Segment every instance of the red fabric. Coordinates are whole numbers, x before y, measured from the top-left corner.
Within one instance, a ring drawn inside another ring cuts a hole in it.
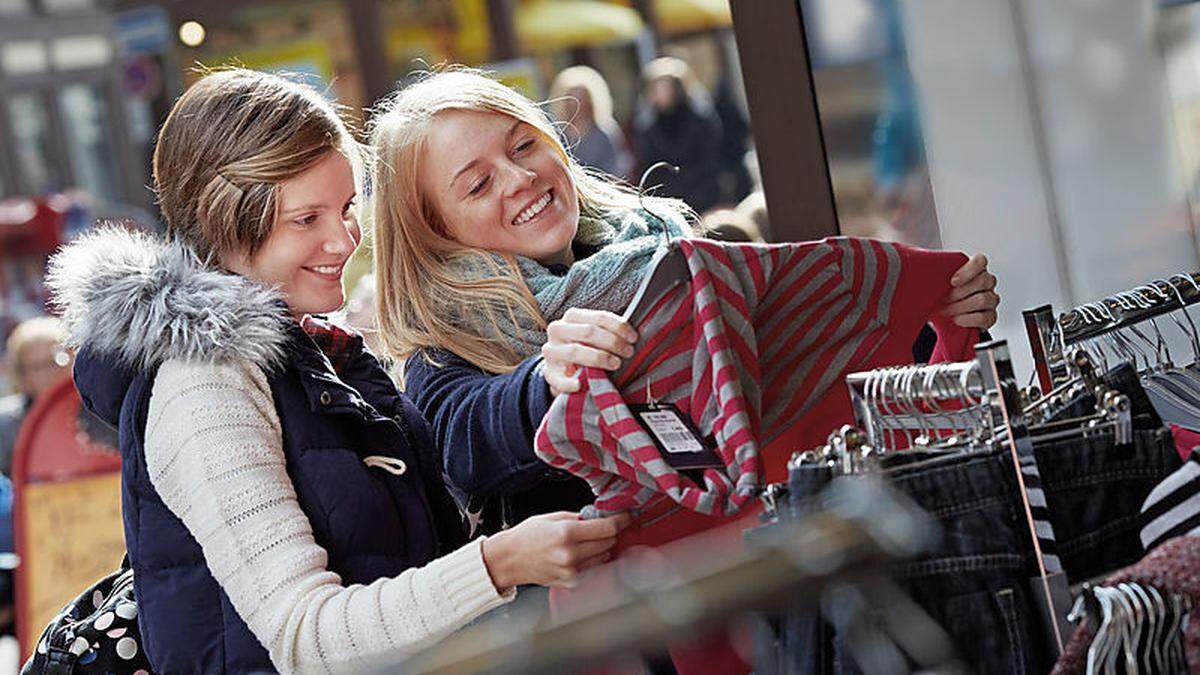
[[[900,252],[901,271],[892,302],[886,335],[868,357],[853,363],[853,371],[862,371],[884,366],[911,363],[912,345],[922,327],[930,321],[939,335],[933,358],[933,362],[958,361],[973,358],[977,331],[958,327],[951,321],[936,315],[945,296],[951,289],[949,279],[966,261],[964,254],[934,251],[898,246]],[[717,530],[721,540],[732,550],[741,546],[742,532],[761,509],[757,500],[750,502],[739,512],[730,516],[708,516],[683,508],[664,496],[642,507],[637,523],[621,534],[615,551],[617,555],[633,546],[656,547],[700,532]],[[786,462],[794,451],[818,446],[823,443],[831,430],[854,421],[847,388],[839,379],[797,422],[760,450],[762,484],[787,481]],[[746,673],[751,667],[740,660],[728,640],[721,639],[671,650],[680,675],[698,675],[710,673]],[[571,604],[570,594],[556,589],[551,598],[556,609]]]
[[[1177,450],[1182,460],[1187,461],[1191,456],[1192,450],[1200,445],[1200,432],[1175,424],[1170,425],[1173,438]]]
[[[310,316],[306,316],[301,323],[303,329],[330,361],[335,371],[339,376],[343,374],[343,369],[353,355],[352,347],[361,339],[359,335],[351,329],[343,328],[325,320]]]

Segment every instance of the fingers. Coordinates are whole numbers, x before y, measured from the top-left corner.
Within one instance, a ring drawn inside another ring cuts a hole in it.
[[[548,366],[554,365],[563,369],[565,377],[566,365],[573,364],[579,366],[600,368],[607,370],[615,370],[620,367],[622,362],[621,358],[607,351],[579,343],[565,343],[547,342],[542,347],[542,354]]]
[[[570,376],[564,374],[561,370],[548,367],[544,373],[546,381],[551,391],[552,395],[557,396],[564,393],[573,393],[578,392],[582,385],[577,376],[572,375]]]
[[[952,287],[958,287],[968,282],[987,269],[988,261],[986,256],[982,254],[976,254],[969,258],[967,262],[955,272],[950,281]]]
[[[562,321],[551,322],[547,329],[548,344],[569,343],[576,343],[589,346],[612,354],[627,358],[633,355],[634,351],[633,343],[625,338],[625,334],[617,328],[594,323],[577,323]]]
[[[983,291],[946,305],[942,311],[944,315],[954,317],[975,312],[994,310],[998,307],[1000,300],[998,294],[990,291]]]
[[[569,323],[580,324],[590,324],[598,326],[622,338],[628,342],[636,342],[638,338],[637,331],[620,316],[611,312],[600,310],[593,310],[581,308],[569,308],[564,315],[563,320]]]
[[[583,569],[583,563],[594,558],[598,557],[607,552],[616,544],[616,537],[606,539],[586,541],[578,544],[574,547],[571,557],[571,562],[575,563],[577,569]]]
[[[585,560],[578,566],[579,571],[582,572],[599,566],[608,562],[612,559],[612,552],[606,551],[602,553]]]
[[[974,294],[995,289],[997,282],[997,278],[991,273],[985,271],[959,286],[953,287],[946,297],[944,302],[949,303],[958,301]]]
[[[603,540],[613,538],[633,521],[633,516],[626,512],[612,516],[582,521],[578,522],[574,528],[572,533],[575,541]]]
[[[998,314],[994,309],[981,312],[977,312],[953,317],[955,325],[965,328],[976,328],[982,330],[988,329],[995,325],[998,318]]]

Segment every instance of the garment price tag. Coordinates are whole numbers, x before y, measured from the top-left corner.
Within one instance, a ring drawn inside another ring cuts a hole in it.
[[[715,451],[715,443],[710,439],[703,438],[689,418],[681,413],[674,405],[669,404],[634,404],[629,407],[644,429],[648,432],[666,462],[676,469],[720,468],[725,465]]]

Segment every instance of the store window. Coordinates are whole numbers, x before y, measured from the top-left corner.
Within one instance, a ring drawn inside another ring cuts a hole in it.
[[[46,107],[41,97],[33,93],[24,93],[11,96],[8,102],[8,111],[16,148],[17,176],[21,183],[17,188],[26,194],[44,194],[56,187],[56,183]]]
[[[31,9],[29,0],[0,0],[0,16],[22,16],[30,13]]]
[[[59,91],[59,103],[64,122],[67,150],[74,171],[76,186],[85,190],[102,203],[114,204],[120,201],[114,178],[116,163],[109,137],[105,130],[111,128],[112,123],[105,102],[102,89],[97,86],[79,83],[65,87]]]
[[[93,8],[96,4],[95,0],[40,0],[40,5],[43,11],[49,14],[61,14],[77,12],[88,10]]]
[[[1197,6],[1166,7],[1116,0],[1070,3],[1017,0],[966,4],[953,0],[801,0],[841,231],[987,253],[1000,280],[1003,299],[998,336],[1023,342],[1020,310],[1049,302],[1060,310],[1200,265],[1190,194],[1194,189],[1198,152],[1193,109],[1196,74]]]

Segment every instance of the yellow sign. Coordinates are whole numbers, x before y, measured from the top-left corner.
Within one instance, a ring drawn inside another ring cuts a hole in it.
[[[326,82],[331,81],[334,73],[332,56],[326,43],[319,40],[302,40],[281,45],[236,52],[213,60],[206,60],[207,65],[219,65],[234,64],[256,70],[295,73],[318,77]]]
[[[106,474],[57,482],[25,484],[24,489],[24,545],[17,573],[23,577],[22,611],[17,614],[27,617],[29,637],[21,647],[27,656],[40,633],[64,606],[97,581],[117,569],[125,552],[121,511],[120,473]]]

